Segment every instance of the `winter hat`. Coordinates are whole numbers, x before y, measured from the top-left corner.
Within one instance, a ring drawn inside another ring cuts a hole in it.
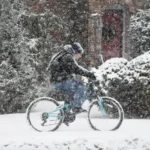
[[[72,44],[72,47],[75,53],[76,54],[80,53],[83,54],[84,52],[84,51],[81,45],[79,44],[81,43],[76,42]]]

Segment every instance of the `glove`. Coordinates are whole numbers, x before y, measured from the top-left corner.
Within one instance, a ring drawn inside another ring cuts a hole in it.
[[[93,72],[92,74],[91,72],[90,79],[95,80],[96,80],[96,77]]]

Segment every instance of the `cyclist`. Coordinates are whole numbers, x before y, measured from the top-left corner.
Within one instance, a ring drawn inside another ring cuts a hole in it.
[[[82,105],[82,97],[84,97],[84,94],[86,90],[86,88],[83,83],[77,80],[76,75],[80,75],[83,76],[88,77],[93,80],[96,80],[96,78],[93,72],[91,72],[79,65],[77,62],[81,57],[84,51],[80,43],[76,42],[74,43],[69,45],[65,45],[61,50],[61,51],[55,54],[52,58],[49,66],[50,74],[50,81],[52,85],[56,88],[61,90],[69,94],[71,98],[72,99],[71,104],[72,111],[78,113],[87,111],[81,107]]]

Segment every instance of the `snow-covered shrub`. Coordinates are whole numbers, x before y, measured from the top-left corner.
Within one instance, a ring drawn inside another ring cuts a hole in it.
[[[87,39],[88,31],[87,33],[88,8],[88,4],[87,0],[83,0],[79,2],[74,1],[70,3],[66,1],[63,2],[59,1],[42,1],[14,0],[0,0],[0,113],[8,113],[15,112],[24,111],[29,102],[30,102],[37,97],[42,96],[47,96],[50,90],[49,85],[49,75],[45,68],[47,68],[52,55],[58,51],[60,47],[66,43],[73,41],[78,41],[82,43],[82,46],[87,48]],[[52,4],[54,7],[52,8]]]
[[[122,58],[113,58],[107,61],[103,64],[101,66],[100,65],[98,70],[93,68],[92,69],[93,72],[95,72],[95,74],[97,77],[97,78],[100,82],[101,91],[103,95],[107,95],[109,90],[107,89],[111,88],[112,84],[115,88],[115,86],[118,86],[118,82],[120,82],[121,78],[118,73],[127,63],[128,61],[126,59]]]
[[[95,70],[96,74],[100,77],[98,77],[101,82],[100,83],[100,88],[103,94],[114,97],[115,98],[121,103],[125,111],[125,116],[128,117],[141,117],[139,118],[146,117],[150,117],[149,110],[150,112],[150,58],[150,52],[147,52],[142,55],[128,62],[127,60],[120,58],[112,59],[107,61],[101,66],[100,66],[98,71]]]
[[[130,30],[131,46],[131,52],[130,56],[133,58],[134,58],[144,53],[145,52],[150,50],[150,10],[141,10],[131,17],[130,24]]]
[[[45,10],[44,13],[40,13],[36,14],[27,10],[27,6],[20,0],[16,0],[12,1],[8,0],[1,0],[0,9],[1,10],[0,15],[1,19],[0,24],[0,70],[0,113],[7,113],[16,112],[20,111],[25,110],[26,106],[29,102],[37,97],[42,96],[47,94],[49,89],[49,76],[46,71],[48,65],[52,54],[56,52],[58,47],[62,45],[69,33],[67,25],[61,18],[55,15],[48,10]]]

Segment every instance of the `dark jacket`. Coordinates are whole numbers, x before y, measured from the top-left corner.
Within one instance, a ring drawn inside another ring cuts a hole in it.
[[[93,78],[93,73],[84,68],[78,64],[74,57],[74,52],[71,46],[70,46],[63,48],[61,51],[54,56],[53,57],[50,63],[49,69],[50,71],[50,82],[53,83],[58,83],[63,81],[64,80],[71,78],[73,78],[73,75],[76,74],[83,76],[90,77],[88,78]]]

